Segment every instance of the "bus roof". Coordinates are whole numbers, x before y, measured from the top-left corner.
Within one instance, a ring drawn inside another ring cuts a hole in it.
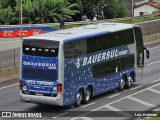
[[[23,38],[26,39],[35,39],[35,40],[39,39],[55,41],[59,41],[59,42],[63,41],[65,42],[74,40],[79,39],[83,39],[99,35],[110,33],[123,30],[133,28],[133,25],[131,24],[116,23],[112,23],[108,22],[109,23],[102,23],[94,24],[78,27],[68,29],[60,30],[56,31],[43,34],[29,37]]]

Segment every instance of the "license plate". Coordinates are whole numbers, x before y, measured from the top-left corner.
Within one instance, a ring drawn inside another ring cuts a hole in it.
[[[36,94],[36,96],[43,96],[43,94]]]

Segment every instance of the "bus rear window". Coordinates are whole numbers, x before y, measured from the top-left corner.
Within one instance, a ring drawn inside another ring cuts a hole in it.
[[[49,57],[57,57],[58,55],[59,46],[59,42],[44,40],[24,40],[23,43],[23,53],[26,55],[38,56]]]

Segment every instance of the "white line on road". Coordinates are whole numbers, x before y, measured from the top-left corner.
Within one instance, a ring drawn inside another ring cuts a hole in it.
[[[131,115],[119,109],[109,105],[106,105],[105,107],[110,110],[114,111],[124,116],[131,116]]]
[[[92,112],[92,111],[96,111],[100,109],[105,107],[106,105],[110,105],[120,101],[129,97],[130,96],[132,96],[147,90],[147,89],[160,85],[160,83],[153,85],[147,88],[146,88],[134,93],[124,97],[111,102],[107,104],[94,109],[89,112],[86,112],[86,113],[79,116],[79,117],[75,117],[69,120],[74,120],[78,118],[81,116],[87,115],[88,114]]]
[[[149,50],[153,50],[154,49],[160,48],[160,46],[156,46],[158,47],[149,48]]]
[[[142,86],[138,86],[131,89],[129,90],[134,90],[139,88],[143,86],[141,85]]]
[[[137,94],[147,90],[147,89],[160,85],[160,83],[153,85],[147,88],[146,88],[134,93],[124,97],[114,101],[107,104],[94,109],[95,110],[91,110],[94,111],[99,110],[100,109],[107,105],[110,105],[120,101],[129,97]]]
[[[116,94],[111,96],[107,97],[109,98],[112,98],[121,94]]]
[[[10,86],[1,87],[0,90],[3,89],[14,86],[19,85],[19,83],[15,83],[17,84],[8,85]]]
[[[151,65],[155,64],[160,62],[160,61],[157,61],[147,64],[148,66]]]
[[[96,103],[97,102],[93,102],[93,103],[88,104],[81,107],[82,108],[84,108],[92,105]]]
[[[153,81],[151,82],[154,83],[160,81],[160,79]]]
[[[88,117],[80,117],[81,119],[86,120],[94,120]]]
[[[128,99],[129,99],[144,105],[147,106],[151,107],[155,107],[156,106],[152,104],[142,100],[134,97],[132,96],[128,97]]]
[[[147,89],[150,91],[155,93],[160,94],[160,91],[153,89],[149,88],[151,89]]]
[[[52,118],[55,118],[60,117],[69,113],[70,112],[67,112],[60,114]]]

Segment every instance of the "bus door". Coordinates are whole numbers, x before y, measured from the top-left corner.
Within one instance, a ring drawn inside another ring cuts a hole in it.
[[[137,49],[136,53],[137,51],[136,58],[137,63],[136,70],[136,79],[138,80],[142,80],[143,75],[144,63],[144,47],[142,33],[140,27],[134,27],[134,31],[136,43],[136,51]]]

